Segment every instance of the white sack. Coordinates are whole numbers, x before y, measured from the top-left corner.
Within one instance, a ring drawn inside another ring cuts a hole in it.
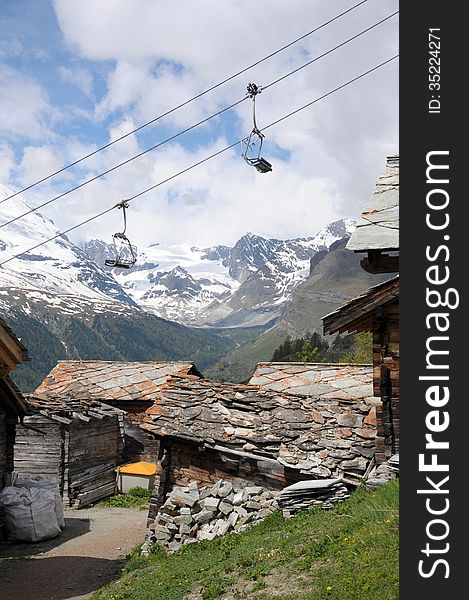
[[[55,511],[56,499],[55,493],[44,489],[32,487],[20,487],[10,486],[3,489],[0,495],[0,507],[3,507],[8,538],[10,541],[27,542],[35,542],[53,538],[59,535],[61,531]]]
[[[59,490],[57,479],[54,475],[39,475],[37,476],[26,476],[15,480],[13,485],[16,487],[35,487],[48,490],[55,493],[55,509],[58,522],[61,529],[64,529],[65,523],[62,499]]]

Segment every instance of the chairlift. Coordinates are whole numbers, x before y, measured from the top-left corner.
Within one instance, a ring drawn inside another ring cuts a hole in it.
[[[136,263],[137,257],[137,248],[133,245],[125,234],[126,228],[126,210],[128,207],[128,202],[123,201],[116,206],[123,210],[124,228],[122,232],[117,232],[113,234],[113,242],[114,254],[113,258],[105,259],[105,265],[109,267],[125,269],[129,269]]]
[[[262,88],[251,82],[247,87],[248,94],[253,100],[253,124],[254,126],[249,136],[241,141],[244,145],[242,156],[247,163],[248,164],[255,167],[258,172],[265,173],[272,171],[272,164],[262,157],[261,154],[262,147],[265,136],[258,128],[256,123],[255,104],[255,99],[257,94],[261,93]]]

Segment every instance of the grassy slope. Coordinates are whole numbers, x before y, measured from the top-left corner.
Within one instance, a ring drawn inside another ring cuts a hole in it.
[[[160,549],[148,558],[141,558],[136,551],[127,564],[126,573],[120,581],[100,590],[93,596],[93,600],[147,600],[151,599],[178,600],[186,599],[197,600],[248,598],[254,600],[398,600],[398,503],[399,487],[397,482],[391,482],[374,492],[358,489],[349,500],[328,511],[317,508],[299,513],[293,519],[285,520],[279,510],[255,527],[242,534],[229,534],[216,540],[185,546],[177,554],[167,554]]]

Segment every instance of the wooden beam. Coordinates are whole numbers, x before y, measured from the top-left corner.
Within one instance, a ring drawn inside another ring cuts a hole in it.
[[[373,274],[392,273],[399,272],[399,256],[391,256],[374,251],[368,251],[368,257],[362,259],[360,262],[361,267],[367,272]]]
[[[4,377],[8,375],[11,371],[11,369],[7,366],[1,363],[0,364],[0,377]]]
[[[0,361],[2,365],[8,369],[8,373],[14,370],[18,364],[13,355],[9,351],[0,341]]]
[[[21,364],[23,361],[23,349],[12,337],[4,328],[0,326],[0,360],[8,365],[13,364],[12,368],[15,368],[17,364]]]

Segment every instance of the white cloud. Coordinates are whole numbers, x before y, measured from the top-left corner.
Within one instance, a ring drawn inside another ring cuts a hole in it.
[[[93,78],[91,73],[86,69],[79,67],[70,68],[63,66],[59,66],[59,75],[64,82],[69,83],[77,87],[88,97],[92,97],[93,93]]]
[[[25,186],[29,185],[34,182],[61,168],[63,164],[63,158],[58,151],[49,146],[28,146],[24,148],[21,162],[18,171],[21,183]]]
[[[22,137],[32,139],[50,137],[51,133],[47,124],[47,117],[50,107],[47,95],[41,87],[22,73],[0,63],[0,101],[0,133],[18,138]]]
[[[14,157],[14,153],[11,147],[4,143],[0,143],[0,181],[3,182],[8,183],[10,178],[10,174],[14,167],[15,161]]]
[[[79,3],[54,0],[57,19],[74,66],[51,64],[63,81],[78,86],[92,101],[80,106],[50,108],[45,91],[32,81],[9,70],[15,101],[22,111],[21,123],[13,122],[11,132],[25,131],[30,138],[22,155],[20,170],[24,182],[34,180],[106,142],[86,130],[91,118],[113,140],[273,51],[350,6],[351,2],[319,3],[308,0],[273,0],[266,5],[245,0],[156,2],[152,0],[83,0]],[[266,137],[263,155],[273,164],[273,172],[261,175],[241,161],[239,146],[134,200],[129,211],[129,236],[139,244],[185,241],[192,244],[231,243],[248,230],[273,237],[312,235],[329,222],[345,216],[357,216],[384,165],[386,154],[397,152],[397,61],[265,131]],[[158,126],[147,128],[148,136],[132,135],[91,158],[72,173],[43,185],[34,197],[47,199],[64,191],[65,187],[89,179],[146,148],[243,97],[249,81],[265,85],[362,30],[398,8],[394,0],[373,0],[321,31],[167,117]],[[199,137],[188,146],[185,136],[150,153],[49,206],[46,212],[64,229],[171,176],[249,133],[252,127],[252,103],[249,99],[235,109],[229,121],[215,119],[198,131]],[[257,100],[257,122],[261,128],[327,92],[397,52],[397,22],[395,18],[276,85],[264,90]],[[116,211],[73,233],[75,237],[102,237],[107,239],[121,227],[121,212]],[[74,137],[55,136],[54,145],[38,143],[37,138],[44,132],[46,116],[57,129],[65,122],[76,127]],[[5,110],[14,111],[13,100]]]
[[[130,165],[108,177],[106,181],[100,180],[76,193],[73,202],[74,210],[69,212],[66,208],[73,199],[63,199],[60,210],[56,204],[53,210],[61,212],[62,223],[68,227],[146,188],[157,185],[154,190],[132,201],[128,213],[128,235],[136,244],[144,245],[160,241],[171,242],[176,241],[206,245],[214,243],[233,243],[248,230],[267,236],[293,237],[315,233],[322,225],[340,217],[330,202],[330,182],[320,177],[305,177],[289,167],[288,163],[277,161],[274,165],[275,178],[270,174],[261,175],[241,159],[239,147],[205,163],[204,168],[195,168],[162,186],[157,184],[207,156],[226,146],[226,139],[220,139],[208,146],[191,153],[178,144],[165,147],[154,157],[146,156],[142,163]],[[91,223],[86,232],[78,230],[75,235],[82,238],[86,236],[107,238],[121,227],[121,215],[117,210]],[[58,212],[50,215],[57,221]]]

